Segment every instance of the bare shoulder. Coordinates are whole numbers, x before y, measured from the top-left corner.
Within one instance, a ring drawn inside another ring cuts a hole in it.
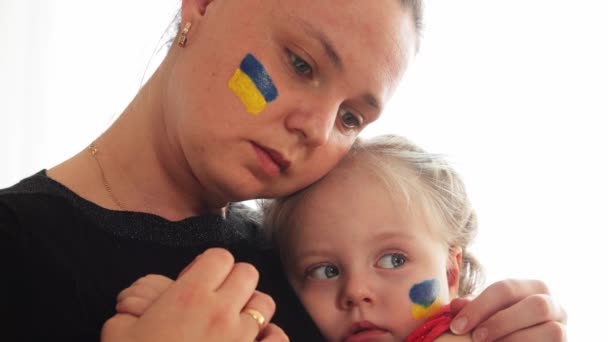
[[[436,342],[473,342],[472,338],[470,334],[462,335],[455,335],[449,332],[442,335],[434,340]]]

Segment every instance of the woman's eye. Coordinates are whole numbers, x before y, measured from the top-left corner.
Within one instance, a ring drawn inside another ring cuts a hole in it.
[[[310,277],[317,279],[329,279],[335,277],[339,275],[339,271],[337,267],[333,265],[322,265],[316,267],[312,269],[307,272]]]
[[[388,269],[391,268],[397,268],[402,266],[407,260],[406,256],[400,253],[391,253],[385,255],[381,257],[377,264],[379,267]]]
[[[339,116],[342,124],[345,128],[352,129],[356,129],[361,127],[362,125],[362,119],[357,115],[345,109],[340,109],[339,112]]]
[[[297,73],[305,76],[310,77],[313,71],[311,66],[303,59],[297,55],[290,51],[288,51],[290,57],[290,61],[292,65],[292,66]]]

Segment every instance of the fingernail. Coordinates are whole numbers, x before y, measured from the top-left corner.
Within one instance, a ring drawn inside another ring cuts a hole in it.
[[[465,317],[460,317],[452,321],[452,322],[450,326],[451,331],[456,334],[460,334],[460,333],[464,332],[465,329],[468,322],[467,318]]]
[[[488,333],[487,329],[483,328],[482,328],[475,330],[475,332],[473,334],[473,341],[476,342],[483,342],[486,340]]]

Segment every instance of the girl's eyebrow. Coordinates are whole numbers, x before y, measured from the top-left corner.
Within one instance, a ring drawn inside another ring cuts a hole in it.
[[[388,232],[384,232],[377,234],[372,235],[369,237],[375,241],[383,241],[399,239],[400,240],[414,240],[417,238],[416,237],[408,232],[400,231],[386,231]]]

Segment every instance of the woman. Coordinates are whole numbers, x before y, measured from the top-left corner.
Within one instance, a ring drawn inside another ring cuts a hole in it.
[[[114,313],[113,302],[117,293],[143,274],[155,273],[173,277],[200,252],[219,245],[229,250],[237,260],[253,263],[262,275],[259,288],[288,310],[276,317],[293,339],[313,340],[303,335],[308,328],[280,275],[262,253],[257,227],[241,215],[242,210],[228,204],[247,199],[285,195],[315,182],[336,165],[365,126],[376,120],[416,51],[420,18],[418,1],[373,1],[220,0],[183,0],[179,35],[161,65],[113,125],[80,154],[1,193],[0,227],[5,274],[13,275],[11,281],[2,283],[10,319],[5,328],[23,338],[97,339],[102,323]],[[260,312],[267,322],[273,312],[271,298],[255,291],[256,271],[240,263],[233,267],[231,256],[212,250],[196,260],[186,273],[155,304],[157,309],[137,320],[118,315],[106,327],[103,337],[109,340],[138,335],[141,331],[166,341],[177,332],[184,341],[189,336],[208,341],[252,339],[257,333]],[[541,315],[528,313],[531,306],[551,304],[546,288],[536,282],[502,282],[487,291],[460,312],[468,321],[463,330],[478,326],[526,337],[560,327],[564,312],[557,306]],[[281,335],[280,328],[262,321],[261,328],[268,339]],[[222,292],[227,284],[238,284]]]

